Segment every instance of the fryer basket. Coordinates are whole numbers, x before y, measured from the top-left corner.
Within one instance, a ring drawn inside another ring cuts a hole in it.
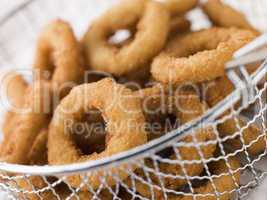
[[[161,199],[197,200],[204,199],[225,199],[227,194],[232,194],[233,198],[243,198],[259,185],[267,172],[267,167],[261,164],[266,160],[267,148],[267,141],[266,137],[267,129],[267,111],[266,98],[267,84],[266,80],[267,68],[267,55],[266,51],[260,54],[256,47],[267,45],[267,35],[262,35],[260,40],[252,42],[237,52],[233,60],[226,65],[227,74],[229,78],[235,85],[235,91],[199,118],[182,126],[166,135],[147,144],[108,158],[99,161],[60,166],[28,166],[0,163],[0,190],[5,191],[7,199],[75,199],[152,199],[156,199],[157,193],[161,192]],[[47,21],[59,17],[70,21],[73,26],[77,36],[81,37],[87,27],[89,22],[117,1],[113,0],[99,0],[89,1],[85,0],[55,1],[28,0],[13,10],[0,20],[0,64],[2,73],[8,71],[10,67],[23,70],[30,67],[36,39],[41,28]],[[246,1],[238,0],[225,0],[232,6],[241,10],[246,14],[253,24],[263,31],[267,31],[267,2],[263,0],[250,0]],[[236,133],[226,137],[220,138],[217,126],[232,118],[235,122]],[[194,133],[205,126],[211,128],[216,135],[216,139],[201,143],[197,142]],[[196,9],[187,16],[193,20],[193,30],[209,25],[200,9]],[[182,147],[193,147],[197,149],[200,157],[198,160],[183,160],[178,149]],[[159,163],[164,163],[170,165],[177,165],[183,170],[183,175],[176,175],[160,172]],[[248,143],[244,142],[243,133],[253,124],[262,132],[259,136]],[[231,190],[221,191],[216,181],[223,177],[230,177],[235,187]],[[218,155],[211,158],[204,158],[201,148],[217,143],[218,149]],[[202,176],[189,176],[185,165],[202,164],[204,168]],[[177,190],[165,185],[163,179],[174,180],[180,179],[185,180],[184,188]],[[212,171],[210,164],[219,161],[224,161],[227,170],[222,173],[217,174]],[[265,143],[265,151],[252,156],[248,149],[258,144],[263,139]],[[96,173],[101,173],[100,180],[100,187],[94,189],[87,178]],[[84,180],[79,187],[73,188],[68,179],[74,175],[79,175]],[[246,65],[261,60],[258,70],[252,74],[247,73]],[[210,183],[211,191],[197,192],[195,188],[200,185]],[[238,157],[241,161],[241,166],[234,169],[229,161],[234,157]],[[234,150],[228,142],[235,138],[239,138],[241,146]],[[175,159],[170,159],[161,155],[168,150],[175,152]],[[193,135],[193,141],[188,143],[180,141],[187,135]],[[137,190],[140,185],[146,189],[148,195],[142,195]],[[129,175],[128,182],[120,178],[119,173],[125,173]],[[116,183],[111,188],[107,183],[107,179],[111,179]],[[241,174],[241,184],[239,184],[235,174]],[[5,111],[2,107],[0,111],[2,119]],[[243,124],[238,123],[241,116],[243,120]],[[66,192],[62,194],[62,186]],[[86,192],[81,191],[86,187]],[[153,180],[157,178],[157,184]]]

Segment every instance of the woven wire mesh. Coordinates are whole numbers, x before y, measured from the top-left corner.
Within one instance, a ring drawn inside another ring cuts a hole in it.
[[[267,112],[266,97],[267,84],[264,79],[262,85],[253,85],[256,94],[246,106],[235,105],[234,100],[230,107],[214,120],[204,120],[199,126],[191,127],[189,123],[186,133],[192,135],[192,140],[184,142],[177,136],[156,148],[147,147],[147,151],[143,151],[139,156],[135,156],[122,162],[117,161],[98,167],[77,168],[71,173],[67,173],[68,165],[55,173],[46,172],[46,168],[39,167],[39,171],[43,171],[42,175],[28,171],[28,173],[19,173],[14,170],[10,171],[7,166],[0,176],[0,188],[7,193],[10,199],[120,199],[211,199],[227,199],[237,197],[241,198],[248,194],[254,187],[258,185],[266,173],[267,169],[261,167],[267,152],[266,125],[266,116]],[[23,68],[30,66],[34,49],[35,40],[43,24],[52,19],[59,17],[71,22],[79,38],[87,27],[89,22],[116,1],[109,1],[101,0],[88,2],[84,0],[58,1],[49,0],[45,1],[36,0],[26,4],[1,24],[0,37],[0,66]],[[266,4],[265,0],[246,1],[237,0],[233,1],[225,1],[244,11],[250,18],[252,23],[262,30],[267,30],[266,23],[267,13],[264,9]],[[197,10],[189,14],[189,18],[195,20],[192,28],[197,29],[209,25]],[[212,139],[200,142],[195,133],[206,128],[215,135]],[[232,133],[222,137],[219,133],[218,127],[226,122],[230,123]],[[87,178],[95,174],[99,179],[99,186],[95,188]],[[73,187],[70,178],[74,176],[80,176],[82,181],[78,187]],[[213,147],[217,147],[215,155],[205,157],[205,150]],[[184,152],[192,153],[195,159],[188,159],[184,158]],[[251,153],[254,148],[263,149],[255,155]],[[128,174],[128,178],[122,180],[120,174]],[[196,175],[192,172],[200,167],[200,173]],[[110,181],[114,181],[113,187],[108,186]],[[176,188],[177,183],[181,184],[181,188]],[[236,157],[240,158],[240,162],[235,161]],[[250,137],[251,131],[256,134]],[[179,128],[176,132],[185,130]],[[1,169],[5,168],[3,163]],[[128,157],[127,152],[124,157]]]

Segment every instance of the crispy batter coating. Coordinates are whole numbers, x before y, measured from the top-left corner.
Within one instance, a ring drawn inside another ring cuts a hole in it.
[[[24,103],[26,91],[27,91],[28,85],[27,83],[22,76],[18,74],[15,74],[11,76],[12,77],[8,80],[9,81],[4,83],[7,85],[3,86],[6,88],[7,92],[8,99],[13,102],[14,106],[18,109],[22,108]],[[40,134],[36,139],[30,151],[29,156],[29,163],[33,165],[43,165],[47,164],[47,153],[45,148],[44,150],[44,146],[46,147],[47,138],[47,134],[46,136],[42,133],[40,133]],[[10,143],[14,138],[12,138],[15,134],[11,134],[19,122],[19,119],[21,115],[15,112],[13,112],[9,111],[7,114],[3,125],[4,139],[2,142],[3,147],[4,146]],[[5,149],[1,150],[1,154],[4,154]],[[6,155],[1,155],[4,156]]]
[[[50,83],[44,82],[40,82],[40,84],[36,84],[28,88],[28,93],[25,98],[25,102],[24,103],[25,107],[31,109],[27,113],[19,115],[16,122],[16,127],[13,129],[9,140],[6,141],[5,145],[2,146],[2,159],[6,162],[20,164],[27,164],[29,161],[27,156],[31,148],[34,141],[38,134],[44,127],[49,121],[49,114],[51,110],[51,100],[52,94],[51,90]]]
[[[161,3],[153,1],[143,0],[127,0],[110,9],[103,15],[94,22],[87,32],[83,40],[87,62],[87,63],[92,69],[107,72],[119,76],[129,73],[138,69],[151,60],[154,56],[158,54],[165,44],[168,35],[169,29],[170,18],[168,10]],[[129,44],[119,48],[115,46],[111,46],[108,42],[108,38],[115,32],[121,29],[127,29],[136,24],[136,30],[137,28],[133,41]]]
[[[215,175],[219,176],[213,178],[213,184],[210,180],[206,184],[194,189],[194,195],[199,195],[194,198],[192,195],[187,196],[171,197],[168,199],[172,200],[218,200],[216,199],[225,200],[229,200],[233,197],[232,192],[235,188],[236,190],[240,183],[240,171],[238,170],[240,167],[240,163],[238,159],[236,158],[229,158],[227,161],[232,171],[237,170],[238,171],[234,173],[233,172],[234,178],[230,173],[229,168],[227,165],[225,160],[220,160],[212,163],[209,167],[210,171],[212,171]],[[214,190],[214,186],[219,194],[220,194],[218,198],[217,197]],[[205,196],[200,196],[203,195]]]
[[[174,106],[166,106],[168,110],[167,112],[174,111],[177,118],[181,124],[185,124],[190,121],[195,119],[203,114],[207,108],[205,104],[201,102],[198,96],[191,91],[184,90],[178,93],[176,98],[167,102],[168,103],[173,102],[175,109],[170,108]],[[172,160],[189,161],[198,161],[201,159],[198,148],[194,146],[182,146],[177,147],[177,152],[179,152],[180,158],[179,158],[173,153],[168,159]],[[136,93],[145,101],[146,98],[151,97],[149,105],[154,102],[156,106],[151,108],[158,108],[158,103],[157,98],[162,98],[156,94],[166,95],[164,90],[160,87],[157,86],[137,92]],[[172,164],[163,162],[159,162],[158,165],[159,170],[161,173],[168,174],[174,176],[184,176],[183,168],[181,164]],[[206,127],[199,129],[195,134],[194,132],[196,142],[203,142],[215,140],[215,134],[211,128]],[[175,178],[166,177],[162,177],[161,180],[165,188],[172,189],[177,189],[186,184],[186,179]],[[196,176],[202,173],[203,169],[203,164],[199,163],[200,164],[186,164],[184,165],[187,175],[191,177]],[[137,182],[135,186],[138,192],[145,197],[150,198],[151,196],[151,191],[149,186],[139,181],[135,181]],[[209,144],[207,145],[201,145],[200,148],[202,150],[203,156],[207,159],[213,156],[216,148],[216,144]],[[160,186],[160,181],[157,176],[152,173],[149,175],[154,185],[155,184]],[[153,192],[155,193],[155,198],[159,199],[163,198],[163,192],[157,189],[158,188],[153,188]],[[192,135],[186,137],[181,141],[190,144],[194,144]],[[134,172],[141,177],[146,177],[142,169],[138,169]],[[146,160],[146,165],[151,168],[155,168],[155,165],[150,160]],[[125,182],[129,185],[131,185],[131,180],[129,179]],[[145,114],[146,118],[151,118],[151,114]]]
[[[254,32],[245,30],[241,30],[233,28],[229,29],[221,28],[211,28],[197,32],[191,33],[173,40],[177,44],[173,44],[171,40],[165,51],[155,58],[152,64],[151,73],[156,80],[163,83],[180,84],[187,82],[198,82],[212,80],[225,74],[225,70],[224,69],[225,63],[231,59],[234,52],[255,38]],[[176,46],[174,52],[171,46]]]
[[[12,74],[12,75],[8,81],[4,83],[4,87],[6,88],[8,98],[17,109],[21,109],[24,105],[25,97],[25,95],[27,91],[28,85],[27,83],[21,75],[17,74]],[[43,165],[47,164],[47,151],[46,147],[47,139],[47,131],[43,130],[37,137],[32,147],[28,156],[29,158],[29,164],[36,165]],[[15,112],[9,111],[6,115],[6,117],[3,126],[4,138],[2,142],[3,147],[4,146],[11,142],[10,141],[14,139],[15,138],[11,138],[14,136],[13,131],[19,122],[20,114]],[[5,152],[4,148],[2,152],[1,150],[1,154]],[[1,155],[4,156],[6,155]]]
[[[231,169],[233,171],[235,171],[234,174],[235,182],[232,176],[229,172],[229,169],[224,160],[220,160],[209,164],[209,169],[215,176],[219,176],[213,178],[213,183],[216,188],[217,192],[221,194],[219,200],[229,200],[232,196],[231,192],[240,184],[240,171],[236,171],[240,167],[240,164],[237,158],[229,158],[227,162],[228,162]],[[194,188],[194,195],[200,195],[195,198],[198,200],[213,200],[217,199],[216,195],[214,194],[214,190],[211,182],[209,180],[206,184],[199,186],[201,187]],[[61,184],[55,188],[55,192],[62,198],[67,198],[72,192],[63,184]],[[42,189],[47,186],[41,177],[29,177],[29,181],[35,186],[35,190]],[[39,195],[45,200],[50,200],[57,199],[51,190],[47,191],[39,192]],[[194,199],[190,194],[187,196],[174,196],[172,195],[168,196],[168,199],[175,200],[192,200]],[[28,181],[18,180],[18,185],[28,191],[33,191],[31,186]],[[112,195],[108,191],[104,190],[100,195],[102,199],[108,200],[112,199]],[[79,192],[78,194],[80,199],[91,199],[92,195],[87,192]],[[36,194],[28,194],[27,197],[31,200],[39,199],[39,196]],[[199,196],[203,194],[205,196]]]
[[[219,103],[221,101],[234,91],[234,86],[231,81],[226,77],[228,76],[224,76],[216,79],[205,84],[205,90],[203,93],[205,99],[209,106],[212,107]]]
[[[57,165],[96,160],[108,157],[118,153],[123,152],[147,142],[147,135],[143,127],[145,122],[143,114],[141,110],[141,105],[139,99],[134,96],[131,90],[127,89],[123,86],[115,83],[112,79],[107,78],[95,83],[82,85],[74,88],[68,96],[64,98],[56,110],[49,130],[48,149],[49,164],[53,165]],[[64,127],[66,120],[77,122],[88,110],[94,108],[100,110],[106,123],[106,129],[109,137],[106,145],[106,149],[99,153],[93,153],[89,155],[82,155],[73,140],[70,131]],[[100,171],[94,174],[88,176],[88,181],[93,188],[97,188],[100,184],[100,180],[99,177],[104,173]],[[68,182],[74,187],[78,187],[82,181],[82,177],[78,175],[69,177]],[[111,186],[116,183],[111,177],[107,177],[107,184]],[[119,175],[122,180],[128,177],[125,173],[119,172]],[[68,109],[76,108],[73,110],[68,110]],[[114,171],[117,169],[110,169]]]
[[[40,70],[40,74],[37,74],[37,79],[51,80],[54,84],[58,84],[59,87],[66,87],[71,83],[76,84],[82,81],[84,69],[83,68],[84,61],[82,56],[81,49],[80,45],[75,36],[72,29],[68,23],[61,20],[55,20],[47,25],[43,30],[39,38],[37,45],[36,53],[34,63],[34,69]],[[63,90],[62,92],[65,96],[67,91]],[[47,75],[47,72],[50,72],[50,76]],[[64,89],[69,90],[69,87]]]
[[[48,186],[45,182],[42,177],[36,176],[30,176],[32,177],[28,177],[28,181],[24,179],[21,179],[17,180],[17,185],[25,191],[33,191],[32,185],[36,191],[39,190],[40,190]],[[39,195],[40,196],[44,199],[50,199],[52,200],[56,199],[56,198],[51,191],[46,191],[35,194],[33,193],[29,194],[25,194],[26,198],[30,200],[35,200],[40,199]],[[22,200],[23,198],[23,194],[19,194]]]
[[[225,76],[217,79],[207,84],[207,88],[204,97],[211,108],[228,96],[234,89],[234,87],[230,80]],[[257,127],[256,123],[253,123],[241,133],[246,146],[247,145],[251,144],[253,140],[255,142],[248,148],[248,152],[253,155],[256,155],[262,152],[266,149],[266,141],[265,143],[266,136],[261,129]],[[241,128],[247,125],[248,121],[247,119],[240,116],[239,115],[236,119],[232,118],[227,119],[226,121],[218,125],[218,130],[221,136],[223,137],[235,134],[235,133],[239,132],[239,127]],[[240,138],[227,141],[234,149],[240,149],[243,145]],[[257,69],[253,67],[248,69],[251,73]],[[228,110],[223,116],[230,114]]]
[[[185,124],[195,119],[205,113],[208,108],[206,104],[201,102],[198,96],[190,91],[180,92],[180,97],[178,97],[179,112],[177,112],[177,117],[180,121],[181,124]],[[198,149],[195,146],[191,147],[181,146],[177,148],[182,160],[187,161],[195,161],[201,159]],[[204,127],[194,132],[195,142],[201,142],[214,141],[216,138],[212,128],[208,127]],[[198,175],[203,171],[203,163],[199,164],[189,164],[184,166],[187,174],[190,177]],[[183,175],[182,166],[177,164],[176,166],[172,165],[161,164],[159,168],[163,168],[164,173]],[[216,144],[202,145],[201,144],[200,148],[205,159],[211,158],[216,149]],[[186,183],[186,179],[179,179],[167,178],[165,185],[169,185],[172,188],[178,188]],[[194,143],[193,136],[186,136],[182,141],[186,143]],[[177,161],[177,156],[173,155],[169,158]]]
[[[225,27],[228,28],[233,27],[245,29],[249,29],[257,32],[254,27],[250,24],[244,14],[229,6],[225,4],[220,0],[208,0],[207,2],[203,4],[202,8],[214,25],[221,27]]]
[[[19,164],[28,164],[30,161],[28,155],[35,140],[39,133],[49,122],[54,107],[59,102],[54,102],[66,95],[74,83],[79,83],[82,79],[84,70],[83,69],[83,61],[79,44],[74,35],[73,31],[67,23],[60,20],[56,20],[46,26],[38,41],[35,60],[34,64],[34,68],[40,70],[41,74],[36,74],[34,84],[28,87],[26,93],[28,93],[21,102],[23,102],[22,108],[28,108],[27,112],[23,114],[16,113],[16,127],[11,129],[9,136],[2,147],[2,159],[7,162]],[[52,77],[46,77],[46,69],[51,73]],[[40,141],[38,138],[36,142]]]

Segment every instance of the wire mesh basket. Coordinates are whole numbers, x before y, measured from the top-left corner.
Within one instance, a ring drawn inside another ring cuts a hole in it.
[[[264,35],[235,53],[234,60],[227,64],[227,75],[237,88],[233,92],[200,117],[157,139],[147,144],[102,160],[61,166],[29,166],[0,163],[0,189],[6,193],[6,199],[123,199],[161,199],[186,200],[243,198],[253,189],[258,186],[267,172],[267,167],[262,167],[267,151],[266,126],[267,114],[266,97],[267,83],[265,79],[267,71],[266,50],[259,52],[255,50],[267,42],[267,37]],[[77,0],[66,1],[62,0],[55,1],[51,0],[42,1],[38,0],[30,0],[16,8],[0,21],[0,66],[4,66],[22,69],[31,65],[32,55],[36,38],[43,24],[52,19],[60,17],[73,23],[76,35],[80,36],[88,26],[88,22],[97,16],[116,1],[99,0],[95,1]],[[267,21],[266,0],[244,0],[226,1],[247,14],[252,23],[263,31],[267,31]],[[197,9],[187,16],[194,21],[193,28],[198,29],[209,24]],[[215,134],[212,139],[200,141],[196,133],[204,128]],[[257,61],[259,68],[252,74],[248,74],[247,65]],[[216,148],[216,154],[207,157],[209,148]],[[73,188],[73,179],[79,177],[80,183]],[[97,185],[91,182],[89,177],[97,177]],[[187,136],[191,136],[189,141],[182,140]],[[219,134],[222,130],[226,133],[223,137]],[[126,175],[127,179],[122,179],[121,173]],[[196,171],[200,171],[199,175],[194,175]],[[180,189],[175,187],[181,185]]]

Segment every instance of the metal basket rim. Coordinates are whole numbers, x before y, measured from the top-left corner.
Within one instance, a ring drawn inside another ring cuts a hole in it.
[[[195,128],[204,123],[209,121],[210,118],[214,119],[215,118],[226,110],[230,108],[230,106],[236,102],[240,99],[240,94],[236,89],[232,94],[215,106],[209,110],[203,115],[197,119],[186,124],[182,126],[177,129],[172,131],[157,139],[145,144],[132,149],[128,151],[117,154],[110,157],[94,161],[89,161],[81,163],[70,164],[57,166],[33,166],[12,164],[0,162],[0,170],[12,173],[30,174],[35,175],[66,174],[78,172],[84,172],[96,169],[103,167],[108,167],[116,165],[126,161],[132,158],[138,159],[138,157],[142,157],[154,151],[158,151],[165,147],[164,145],[168,144],[174,140],[179,140],[179,137],[185,137],[189,133]]]
[[[99,160],[93,161],[86,161],[88,162],[70,164],[54,166],[33,166],[12,164],[0,162],[0,170],[5,172],[14,173],[36,175],[60,175],[71,174],[79,172],[88,172],[96,169],[113,167],[126,162],[126,161],[131,162],[131,159],[135,159],[142,158],[151,153],[156,152],[164,148],[169,144],[181,138],[186,136],[191,133],[193,129],[198,127],[204,123],[209,124],[211,120],[215,119],[228,109],[234,104],[239,101],[241,97],[240,90],[237,89],[228,96],[214,107],[209,109],[205,114],[195,120],[188,123],[178,128],[155,140],[127,151],[112,156],[108,158],[104,158]],[[260,71],[256,74],[251,75],[254,80],[257,76],[257,80],[259,79],[258,74],[263,74],[262,77],[265,75]],[[264,70],[267,66],[267,60],[261,65]]]
[[[0,170],[6,172],[10,173],[14,173],[34,175],[41,175],[45,176],[50,175],[60,175],[71,174],[79,172],[87,172],[98,169],[103,168],[110,167],[118,165],[127,161],[131,163],[131,159],[135,159],[142,158],[146,155],[157,151],[162,149],[172,142],[188,135],[195,128],[204,123],[209,123],[211,119],[215,119],[221,114],[228,109],[241,98],[240,92],[237,88],[227,97],[215,106],[207,111],[205,114],[195,120],[188,123],[178,128],[155,140],[127,151],[112,156],[108,158],[104,158],[99,160],[80,163],[69,164],[57,166],[33,166],[13,164],[5,163],[0,161]],[[26,7],[37,0],[27,0],[18,6],[5,15],[0,21],[0,25],[5,24],[11,18],[18,14],[20,10]],[[262,76],[259,71],[258,73],[251,76],[254,82],[258,82],[260,78],[264,77],[266,73],[262,73]],[[267,66],[267,60],[262,65],[264,70]]]

